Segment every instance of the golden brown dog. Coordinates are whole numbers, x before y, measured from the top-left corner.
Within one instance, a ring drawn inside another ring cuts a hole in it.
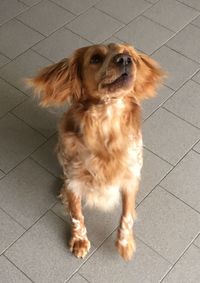
[[[45,68],[34,78],[30,80],[31,85],[36,88],[36,93],[41,96],[41,106],[46,107],[68,102],[70,107],[61,120],[59,126],[59,138],[57,148],[58,159],[63,169],[64,183],[60,195],[65,208],[69,210],[72,222],[72,233],[69,245],[72,252],[78,257],[84,257],[88,252],[90,247],[81,206],[82,199],[90,206],[95,206],[101,209],[109,210],[117,203],[121,194],[122,202],[122,214],[118,231],[116,246],[121,256],[126,260],[130,259],[135,249],[135,244],[132,230],[135,217],[135,200],[139,185],[142,162],[142,141],[140,121],[141,108],[140,101],[153,96],[156,88],[163,76],[162,72],[157,63],[144,54],[138,54],[135,49],[127,45],[115,44],[99,45],[86,47],[79,49],[69,58]]]

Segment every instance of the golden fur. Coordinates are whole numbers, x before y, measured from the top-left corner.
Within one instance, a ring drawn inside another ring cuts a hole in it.
[[[155,90],[164,75],[157,63],[144,54],[138,54],[132,46],[117,44],[110,44],[108,45],[98,45],[86,47],[79,49],[69,58],[45,68],[34,78],[28,81],[40,96],[42,107],[60,105],[66,102],[70,105],[68,110],[63,116],[59,125],[57,151],[59,161],[63,169],[64,181],[61,195],[64,205],[68,206],[72,219],[72,237],[70,244],[72,252],[79,257],[84,257],[88,252],[90,245],[86,233],[81,207],[81,199],[85,200],[88,205],[108,210],[112,208],[118,201],[121,193],[123,205],[123,211],[116,245],[121,255],[126,259],[130,259],[135,248],[132,232],[132,227],[135,214],[134,204],[136,193],[138,189],[142,164],[142,141],[140,120],[141,110],[140,104],[142,100],[154,96]]]

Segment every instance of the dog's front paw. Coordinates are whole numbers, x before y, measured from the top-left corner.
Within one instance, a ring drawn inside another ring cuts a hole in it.
[[[131,260],[132,257],[136,249],[136,247],[135,242],[132,235],[131,235],[126,239],[117,239],[116,244],[116,246],[120,255],[127,261]]]
[[[81,238],[72,237],[69,243],[70,251],[78,258],[84,258],[86,256],[90,249],[90,242],[87,237],[80,239]]]

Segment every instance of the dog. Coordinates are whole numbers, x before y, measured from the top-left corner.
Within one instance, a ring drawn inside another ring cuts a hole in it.
[[[128,45],[111,43],[107,45],[95,45],[81,48],[75,51],[72,56],[43,69],[33,78],[29,79],[29,84],[35,88],[35,92],[40,98],[40,103],[42,107],[57,106],[68,103],[68,109],[59,122],[57,152],[58,159],[63,169],[63,185],[61,190],[60,197],[65,208],[69,212],[71,219],[71,238],[69,242],[70,249],[77,258],[85,258],[90,248],[90,243],[88,239],[82,211],[82,200],[91,207],[95,207],[105,210],[111,210],[122,198],[122,213],[117,235],[116,246],[120,255],[126,260],[130,260],[135,250],[135,243],[133,233],[133,224],[136,217],[135,206],[136,193],[138,192],[143,160],[142,154],[141,113],[141,100],[154,96],[157,88],[162,81],[164,74],[159,65],[147,55],[138,53],[134,48]]]

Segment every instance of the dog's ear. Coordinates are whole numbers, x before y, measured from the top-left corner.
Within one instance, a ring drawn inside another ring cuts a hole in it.
[[[135,83],[134,90],[136,97],[140,100],[154,96],[157,88],[160,84],[165,76],[165,74],[161,69],[159,65],[152,59],[148,56],[144,54],[139,54],[139,55],[137,59],[136,66],[137,66]]]
[[[74,53],[68,60],[67,58],[55,64],[49,66],[41,70],[36,77],[30,79],[26,79],[27,84],[35,89],[35,94],[40,97],[40,104],[44,107],[60,105],[63,103],[67,102],[71,103],[75,102],[79,100],[81,96],[81,69],[82,59],[85,48],[81,48],[74,52]]]

